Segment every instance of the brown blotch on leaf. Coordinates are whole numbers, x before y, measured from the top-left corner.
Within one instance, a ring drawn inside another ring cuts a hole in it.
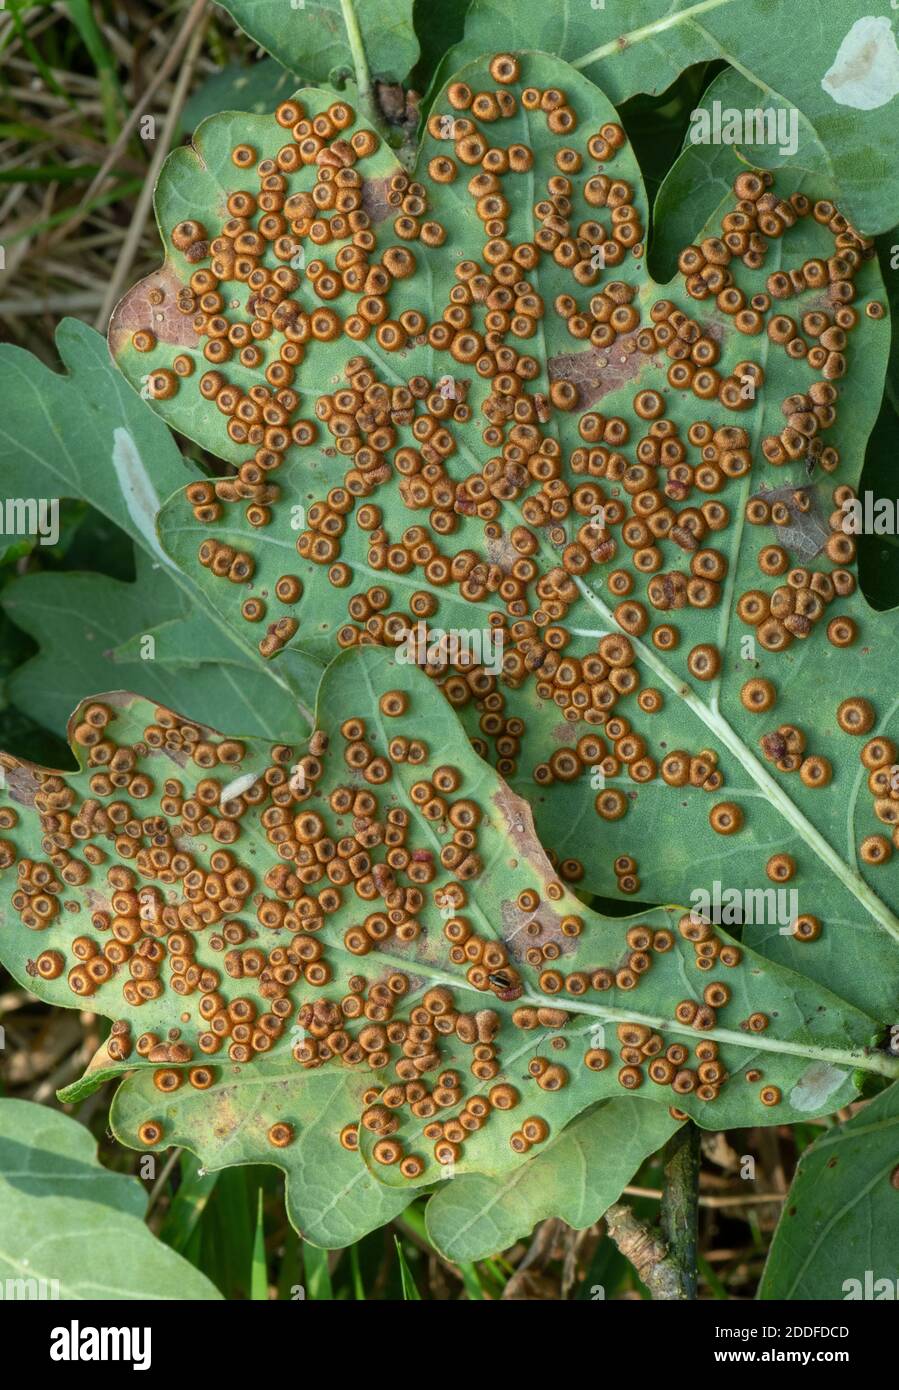
[[[547,369],[551,381],[560,379],[572,382],[578,389],[578,412],[586,410],[609,394],[634,381],[652,358],[635,347],[632,352],[624,352],[624,338],[619,338],[602,352],[592,348],[576,353],[558,354],[548,360]]]
[[[390,177],[377,179],[365,179],[362,188],[362,208],[369,216],[373,224],[378,224],[390,217],[396,217],[396,207],[387,202],[390,191]]]
[[[136,283],[117,304],[110,319],[109,338],[111,352],[116,359],[129,342],[133,333],[140,329],[150,329],[159,343],[179,347],[197,349],[202,341],[194,329],[191,315],[182,314],[177,307],[178,297],[185,287],[168,263]],[[150,302],[151,291],[162,291],[163,299],[158,303]]]

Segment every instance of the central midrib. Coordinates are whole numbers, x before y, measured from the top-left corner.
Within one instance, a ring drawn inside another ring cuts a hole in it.
[[[714,10],[732,2],[732,0],[699,0],[696,4],[687,9],[676,11],[630,32],[623,34],[577,58],[570,59],[571,66],[577,69],[582,69],[604,58],[619,55],[625,50],[679,25],[691,23],[695,16]]]
[[[747,1049],[800,1056],[873,1072],[892,1078],[899,1078],[899,1058],[875,1051],[869,1052],[860,1047],[832,1048],[751,1034],[751,1044],[743,1032],[716,1027],[703,1031],[702,1036]],[[662,1015],[644,1013],[631,1007],[613,1007],[590,1003],[578,998],[566,1005],[569,1012],[610,1022],[642,1023],[654,1029],[696,1037],[693,1027]],[[466,990],[483,995],[475,986],[442,967],[419,961],[412,962],[385,955],[388,963],[395,963],[412,974],[437,980],[450,988]],[[521,1005],[558,1010],[560,1006],[559,996],[548,996],[529,989],[520,998]]]

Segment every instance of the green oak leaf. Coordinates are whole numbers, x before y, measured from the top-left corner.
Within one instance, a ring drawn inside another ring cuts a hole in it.
[[[31,573],[3,587],[4,611],[40,644],[40,651],[7,678],[7,694],[22,709],[60,734],[84,691],[119,684],[180,708],[201,720],[227,715],[230,727],[274,737],[287,737],[308,715],[320,672],[318,662],[298,655],[277,672],[237,644],[225,625],[204,616],[195,582],[167,559],[155,531],[161,499],[186,481],[204,477],[199,468],[179,452],[170,431],[115,370],[102,335],[70,318],[59,325],[56,342],[66,375],[55,374],[25,350],[0,344],[0,386],[5,404],[0,429],[0,467],[5,497],[85,500],[134,542],[136,571],[134,582],[117,581],[98,573]],[[151,658],[141,654],[142,638],[159,635]],[[113,652],[127,642],[126,666],[113,665]],[[173,673],[174,665],[193,668],[190,680]]]
[[[772,109],[774,123],[795,120],[796,148],[786,155],[777,146],[760,145],[749,139],[735,143],[704,144],[691,142],[689,129],[678,157],[672,162],[661,184],[653,209],[654,226],[650,258],[660,278],[668,278],[676,273],[679,250],[692,239],[697,223],[706,224],[724,212],[732,200],[733,179],[742,166],[790,169],[793,173],[803,171],[835,188],[837,182],[827,149],[821,142],[816,130],[792,104],[775,93],[766,94],[766,108]],[[758,88],[742,73],[728,67],[714,78],[697,103],[696,110],[713,114],[716,102],[720,108],[751,109],[759,102]]]
[[[864,253],[853,282],[858,321],[847,349],[848,372],[837,383],[838,416],[820,437],[839,449],[837,473],[809,468],[806,454],[777,469],[765,461],[761,444],[784,429],[783,401],[813,385],[815,372],[762,334],[741,334],[714,298],[691,298],[682,276],[663,287],[648,280],[642,257],[631,253],[595,281],[627,285],[645,325],[660,296],[680,306],[720,353],[716,370],[728,378],[748,360],[765,374],[756,396],[735,412],[671,387],[666,353],[640,347],[640,333],[616,339],[612,349],[583,345],[554,306],[561,294],[588,301],[569,272],[546,253],[526,280],[544,304],[538,331],[518,342],[538,363],[529,409],[561,379],[576,382],[578,409],[548,411],[545,434],[559,445],[568,493],[584,480],[571,465],[588,407],[625,424],[629,463],[648,428],[635,411],[635,392],[655,388],[682,434],[698,419],[744,429],[752,468],[738,477],[713,477],[685,498],[690,513],[719,493],[726,525],[703,538],[725,573],[713,607],[668,609],[665,591],[653,600],[652,576],[629,564],[624,544],[610,560],[592,562],[563,607],[569,654],[583,660],[618,626],[619,604],[608,588],[610,572],[622,566],[652,625],[671,619],[681,639],[676,649],[659,650],[649,632],[630,640],[641,684],[659,692],[650,718],[630,696],[615,705],[646,745],[656,772],[638,783],[616,755],[608,774],[595,762],[575,776],[547,776],[547,767],[598,726],[576,721],[578,706],[514,668],[482,677],[502,713],[490,721],[480,700],[455,682],[452,693],[475,744],[533,807],[538,833],[582,891],[625,897],[617,862],[637,860],[630,887],[642,901],[687,903],[718,883],[741,894],[755,893],[776,850],[793,856],[798,869],[783,899],[743,926],[747,944],[885,1017],[899,985],[896,858],[873,869],[859,859],[859,845],[880,826],[855,739],[837,726],[836,709],[848,694],[872,701],[878,734],[898,733],[890,690],[895,634],[893,615],[873,613],[860,590],[834,600],[818,628],[780,653],[764,649],[735,611],[744,591],[779,587],[758,570],[758,553],[773,541],[785,547],[789,565],[829,573],[836,565],[824,552],[836,484],[857,482],[879,403],[889,341],[888,317],[868,316],[865,306],[883,304],[883,284],[866,242]],[[474,597],[459,585],[434,583],[422,567],[397,575],[371,564],[367,532],[349,519],[338,546],[352,582],[334,587],[325,567],[295,552],[306,518],[344,476],[340,455],[324,430],[317,446],[285,448],[270,525],[257,528],[227,500],[218,519],[200,521],[182,493],[165,502],[159,523],[165,549],[251,651],[259,642],[260,626],[238,619],[245,594],[268,604],[268,617],[297,627],[287,646],[326,662],[336,642],[360,640],[364,621],[353,621],[350,600],[378,579],[394,623],[410,625],[414,591],[436,606],[430,626],[489,635],[499,599],[495,589]],[[150,325],[148,295],[161,288],[171,302],[193,264],[170,243],[174,224],[188,215],[214,229],[226,195],[249,181],[231,163],[231,150],[244,139],[265,159],[277,155],[284,129],[266,118],[225,115],[202,125],[193,150],[178,150],[165,166],[157,192],[157,216],[168,248],[165,266],[126,295],[110,328],[113,355],[133,382],[181,351],[203,369],[202,341],[183,313],[165,313],[154,354],[136,352],[132,332]],[[465,499],[466,483],[490,462],[480,413],[494,398],[479,373],[419,338],[391,354],[371,335],[358,345],[360,354],[391,388],[417,374],[465,387],[474,418],[455,427],[448,469],[456,493],[449,555],[468,549],[507,576],[516,554],[508,542],[538,490],[531,480],[502,504],[489,536]],[[484,227],[459,181],[435,182],[427,170],[452,147],[440,119],[454,120],[445,92],[435,102],[416,168],[447,241],[435,248],[413,241],[417,272],[391,285],[390,313],[419,308],[433,321],[445,312],[462,261],[482,263]],[[565,93],[579,124],[568,140],[584,163],[578,189],[594,169],[586,141],[616,113],[600,91],[568,65],[544,54],[524,54],[521,82]],[[494,138],[525,144],[535,152],[521,206],[510,206],[509,236],[517,245],[531,241],[537,228],[531,211],[565,141],[519,104]],[[746,297],[764,291],[769,275],[828,255],[834,239],[812,216],[803,216],[782,236],[769,236],[761,269],[732,262],[735,281]],[[715,755],[720,794],[743,811],[744,830],[726,841],[709,824],[716,798],[692,785],[680,793],[659,775],[659,764],[671,749]],[[227,434],[219,408],[186,386],[154,404],[167,421],[238,466],[248,451]],[[296,378],[301,419],[314,419],[315,402],[346,384],[347,341],[308,342]],[[803,730],[810,754],[829,758],[832,783],[813,789],[765,760],[758,742],[785,721]],[[365,165],[365,194],[379,248],[393,241],[383,187],[402,171],[383,145]],[[567,505],[565,524],[535,523],[537,574],[556,571],[563,546],[575,543],[588,513]],[[402,492],[406,476],[393,472],[371,491],[391,542],[423,516]],[[228,583],[197,562],[208,540],[251,555],[255,571],[245,584]],[[792,166],[776,172],[774,197],[826,198],[817,175]],[[630,187],[641,226],[649,218],[639,170],[627,143],[606,166]],[[747,713],[739,694],[746,679],[758,675],[774,682],[778,701],[768,717]],[[746,503],[767,493],[787,501],[791,527],[746,523]],[[698,202],[694,245],[716,236],[736,196]],[[666,537],[656,545],[665,572],[683,584],[692,570],[691,552]],[[597,772],[624,798],[628,813],[611,823],[596,818]],[[822,631],[834,615],[853,619],[860,635],[854,651],[836,649]],[[720,652],[720,672],[706,683],[693,678],[689,653],[707,644]],[[812,289],[769,309],[789,308],[796,319],[831,302]],[[798,940],[790,927],[800,911],[819,916],[825,928],[815,943]],[[305,587],[298,603],[272,604],[277,579],[295,573]],[[456,75],[476,92],[491,85],[485,59]],[[247,391],[255,374],[232,358],[222,375]],[[331,105],[330,93],[298,93],[310,117]],[[707,184],[717,192],[724,185],[715,148]],[[316,175],[306,167],[289,186],[311,190]],[[728,145],[729,182],[746,167]],[[247,290],[236,280],[223,289],[240,306]],[[399,424],[395,443],[411,447],[418,436]],[[315,245],[316,259],[331,266],[334,249]],[[335,301],[346,314],[356,305],[347,292]],[[623,498],[625,489],[613,482],[605,500]],[[432,667],[440,681],[462,669]],[[301,282],[296,303],[314,303]],[[594,211],[582,198],[573,217]],[[793,505],[799,490],[808,512]]]
[[[519,1238],[527,1236],[540,1221],[554,1215],[578,1231],[599,1220],[647,1158],[663,1146],[681,1124],[660,1107],[642,1105],[636,1097],[607,1100],[581,1114],[539,1152],[499,1181],[473,1174],[442,1184],[427,1204],[426,1215],[429,1237],[446,1257],[459,1262],[481,1260],[510,1247]]]
[[[222,0],[222,6],[246,33],[288,69],[310,84],[339,81],[354,68],[354,54],[361,45],[373,77],[403,82],[419,57],[419,46],[412,20],[413,0],[358,0],[358,14],[355,0],[281,0],[276,5],[267,0]]]
[[[191,95],[182,112],[180,127],[183,135],[189,135],[201,121],[224,110],[242,110],[262,113],[270,111],[275,103],[288,98],[296,86],[296,76],[273,58],[262,58],[252,64],[232,63],[208,76]]]
[[[687,66],[714,59],[725,59],[755,90],[749,106],[775,109],[782,100],[798,108],[803,129],[823,146],[835,180],[831,192],[857,227],[868,233],[881,232],[899,222],[899,168],[893,131],[899,75],[895,11],[875,10],[859,0],[825,10],[814,0],[613,0],[560,0],[551,6],[519,6],[515,0],[472,0],[463,41],[447,55],[439,75],[443,77],[483,53],[506,49],[513,34],[516,47],[552,51],[595,81],[618,103],[639,92],[663,92]]]
[[[820,1136],[802,1155],[771,1245],[757,1297],[764,1299],[787,1300],[896,1299],[895,1231],[899,1188],[899,1088],[893,1085],[859,1110],[851,1119]]]
[[[335,1138],[342,1128],[359,1120],[363,1095],[372,1082],[371,1072],[330,1068],[303,1074],[288,1056],[263,1056],[251,1067],[229,1068],[221,1083],[207,1092],[184,1087],[167,1104],[166,1140],[195,1152],[208,1172],[245,1163],[276,1163],[286,1176],[285,1202],[291,1223],[312,1245],[342,1249],[398,1216],[415,1196],[417,1191],[389,1188],[378,1182],[356,1155],[343,1148]],[[137,1145],[136,1131],[147,1117],[159,1113],[159,1098],[149,1070],[143,1067],[126,1078],[114,1097],[109,1119],[114,1133],[123,1144]],[[296,1127],[300,1138],[279,1154],[266,1139],[271,1123],[286,1116]]]
[[[48,1003],[84,1007],[84,952],[97,980],[90,1007],[117,1020],[116,1029],[66,1099],[80,1099],[105,1079],[130,1071],[112,1112],[118,1138],[139,1147],[144,1123],[161,1125],[160,1143],[182,1143],[213,1167],[270,1159],[288,1172],[293,1218],[314,1243],[345,1244],[402,1208],[413,1193],[440,1180],[439,1146],[422,1134],[429,1117],[398,1108],[396,1141],[424,1162],[421,1172],[405,1177],[374,1150],[375,1135],[363,1125],[359,1152],[343,1147],[339,1134],[412,1063],[451,1121],[487,1096],[488,1121],[472,1126],[453,1171],[501,1180],[523,1161],[511,1142],[519,1124],[536,1115],[553,1139],[596,1101],[620,1096],[617,1027],[630,1023],[656,1054],[663,1045],[715,1043],[719,1063],[708,1096],[647,1081],[633,1092],[639,1101],[665,1108],[672,1098],[701,1125],[715,1128],[792,1121],[844,1105],[856,1095],[856,1072],[893,1076],[899,1063],[873,1046],[880,1022],[822,987],[748,950],[706,972],[677,928],[679,912],[658,908],[640,916],[654,947],[636,973],[596,993],[592,972],[602,965],[619,972],[637,959],[631,919],[606,918],[588,909],[558,880],[535,835],[530,812],[465,741],[452,708],[423,673],[373,645],[337,656],[322,680],[311,744],[277,747],[258,739],[226,740],[136,696],[114,693],[84,704],[73,718],[71,736],[81,771],[63,777],[3,755],[5,777],[0,958],[13,975]],[[471,1022],[423,1038],[366,1034],[379,987],[392,978],[397,1023],[441,1000]],[[306,889],[291,873],[284,828],[309,811],[338,851],[338,865],[312,869]],[[249,1028],[252,1048],[238,1038],[206,1055],[199,988],[223,1017],[241,999],[269,1023]],[[444,928],[454,912],[504,979],[454,960]],[[675,1015],[677,1006],[720,984],[726,988],[699,1031]],[[387,779],[358,772],[358,746],[347,720],[365,718],[364,745],[374,758],[397,758]],[[461,865],[451,815],[472,801],[483,813]],[[336,1041],[318,1069],[314,1040],[341,1021],[345,1042],[363,1035],[357,1058]],[[408,822],[402,859],[385,861],[388,812],[404,813]],[[540,1088],[529,1068],[539,1056],[558,1067],[559,1088]],[[163,943],[175,924],[184,926],[190,960],[176,962]],[[448,776],[456,792],[424,803],[419,788]],[[512,1109],[490,1106],[495,1086],[512,1086],[521,1098]],[[48,864],[46,847],[54,835],[67,841],[66,866]],[[268,1132],[279,1121],[292,1127],[292,1142],[275,1149]],[[184,1076],[200,1064],[210,1066],[215,1084],[205,1089]],[[386,716],[381,700],[396,691],[406,695],[403,713]],[[352,993],[367,1013],[358,1026],[339,1002]],[[597,1072],[583,1058],[597,1047],[609,1050],[609,1065]],[[86,833],[106,858],[78,853]],[[288,1001],[281,1022],[266,1002],[277,995]],[[125,786],[105,781],[130,762]],[[158,1082],[161,1071],[183,1082],[170,1090]],[[131,866],[135,890],[122,890],[122,872]],[[473,1053],[476,1036],[493,1039],[484,1054]],[[750,1015],[766,1016],[762,1032],[747,1028]],[[358,896],[339,884],[359,873]],[[106,932],[128,942],[125,961]],[[106,717],[101,747],[89,731]],[[277,986],[269,971],[291,966]],[[138,1032],[151,1040],[135,1052]],[[525,957],[539,945],[539,964]]]
[[[208,1300],[222,1297],[213,1284],[187,1261],[152,1235],[144,1221],[148,1194],[137,1178],[108,1170],[98,1162],[95,1139],[83,1125],[60,1112],[22,1100],[4,1098],[0,1100],[0,1270],[9,1298],[56,1298],[70,1300]]]
[[[40,651],[17,667],[5,683],[10,699],[46,726],[62,733],[84,691],[115,685],[134,690],[204,721],[217,718],[225,708],[235,728],[275,739],[289,738],[310,722],[310,713],[282,681],[282,673],[263,667],[192,604],[182,588],[144,552],[136,552],[136,581],[127,584],[96,573],[37,573],[15,580],[3,590],[3,611],[40,644]],[[289,654],[298,681],[314,689],[319,666],[301,653]]]
[[[840,186],[829,149],[804,114],[776,92],[765,94],[765,110],[773,112],[773,123],[795,120],[796,148],[786,153],[776,145],[760,145],[749,139],[729,144],[693,144],[688,131],[680,153],[668,169],[653,207],[654,229],[649,259],[661,279],[674,274],[680,248],[691,238],[697,219],[708,222],[719,207],[728,202],[736,160],[751,167],[786,168],[822,178],[833,188]],[[719,107],[747,111],[758,103],[758,89],[743,73],[728,67],[714,78],[695,107],[712,115],[716,102]],[[888,231],[875,239],[891,307],[895,304],[895,277],[892,271],[894,235]],[[895,382],[899,374],[895,367],[896,342],[892,343],[887,381],[888,391],[895,395]]]
[[[64,319],[57,329],[56,346],[66,374],[56,374],[26,351],[8,344],[0,344],[0,385],[5,405],[0,427],[0,455],[5,495],[11,497],[57,499],[68,497],[84,499],[153,555],[161,565],[172,568],[158,541],[154,525],[160,502],[169,492],[202,475],[195,465],[181,455],[172,437],[110,365],[103,337],[76,320]]]

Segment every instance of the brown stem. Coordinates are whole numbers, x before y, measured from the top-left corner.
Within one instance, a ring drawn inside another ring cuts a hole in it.
[[[679,1265],[685,1291],[680,1297],[691,1299],[696,1298],[698,1186],[701,1161],[699,1131],[692,1122],[688,1121],[672,1137],[666,1146],[664,1166],[665,1180],[660,1213],[661,1228],[669,1248],[671,1258]]]
[[[665,1181],[660,1213],[660,1229],[656,1230],[640,1218],[624,1203],[615,1203],[604,1215],[609,1236],[632,1265],[654,1300],[693,1300],[696,1294],[698,1183],[700,1164],[699,1130],[688,1121],[669,1141],[664,1156]]]
[[[670,1254],[667,1246],[659,1234],[640,1218],[625,1204],[617,1203],[607,1210],[605,1218],[608,1233],[622,1254],[633,1266],[639,1278],[649,1291],[654,1300],[679,1300],[688,1298],[680,1265]]]

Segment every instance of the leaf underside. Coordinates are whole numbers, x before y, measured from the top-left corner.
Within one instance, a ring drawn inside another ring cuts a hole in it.
[[[246,33],[304,81],[312,83],[342,82],[353,69],[353,53],[345,22],[345,4],[340,0],[297,0],[273,6],[268,0],[228,0],[223,6]],[[406,78],[418,58],[419,48],[412,21],[413,0],[366,0],[358,6],[358,23],[368,65],[375,77],[402,82]]]
[[[72,741],[83,770],[63,778],[6,758],[2,956],[10,971],[48,1002],[71,1007],[90,996],[92,1007],[120,1021],[70,1100],[117,1073],[130,1072],[113,1103],[113,1128],[130,1145],[184,1144],[210,1167],[271,1160],[286,1169],[291,1218],[316,1243],[338,1246],[396,1213],[446,1168],[501,1180],[593,1103],[626,1091],[715,1127],[787,1121],[844,1104],[856,1094],[854,1068],[890,1074],[891,1062],[870,1047],[875,1020],[804,978],[734,946],[724,933],[707,931],[719,951],[713,971],[701,970],[674,912],[657,909],[639,919],[606,919],[588,909],[557,879],[536,838],[529,810],[461,738],[456,715],[425,675],[379,647],[360,647],[338,657],[322,680],[312,752],[255,739],[229,740],[137,697],[114,694],[83,705],[73,718]],[[278,1148],[277,1124],[288,1126],[288,1145]],[[672,1058],[655,1082],[649,1066]],[[459,824],[477,823],[459,846]]]
[[[324,428],[311,447],[288,443],[274,472],[270,523],[258,527],[246,518],[253,485],[234,503],[219,487],[212,512],[175,495],[159,519],[163,545],[250,650],[272,653],[275,668],[295,648],[326,662],[336,642],[397,641],[424,610],[429,629],[481,635],[472,675],[467,654],[432,648],[430,670],[452,696],[476,745],[532,806],[540,835],[582,890],[659,902],[686,902],[718,881],[744,896],[764,886],[770,903],[745,921],[746,938],[757,950],[820,981],[885,1019],[899,984],[895,868],[889,843],[877,868],[859,859],[859,847],[892,816],[867,785],[859,743],[836,724],[836,708],[847,695],[863,696],[874,705],[873,734],[894,734],[897,711],[884,692],[894,639],[892,614],[874,614],[853,582],[853,539],[834,532],[834,486],[857,480],[879,399],[890,331],[882,307],[882,284],[868,244],[785,201],[827,197],[804,168],[779,171],[772,193],[790,226],[765,220],[757,269],[735,252],[724,272],[747,301],[775,275],[854,247],[860,260],[845,283],[831,263],[823,287],[772,300],[747,329],[685,274],[662,289],[648,281],[641,256],[615,242],[609,208],[588,201],[587,180],[608,169],[639,233],[648,218],[640,174],[627,144],[597,161],[587,143],[616,113],[596,87],[555,58],[524,54],[511,117],[480,123],[486,145],[532,149],[535,168],[498,179],[509,247],[535,245],[560,150],[574,151],[573,208],[553,215],[572,233],[581,281],[547,248],[533,270],[515,266],[532,319],[474,301],[467,312],[482,344],[534,359],[537,375],[517,387],[527,427],[560,455],[559,478],[506,471],[515,400],[426,335],[409,337],[400,351],[387,351],[377,337],[305,340],[294,380],[300,399],[287,424],[333,411],[351,350],[390,391],[419,373],[473,412],[470,423],[413,401],[414,420],[395,412],[369,480],[359,484],[355,453],[369,460],[375,422]],[[224,195],[256,185],[230,159],[241,140],[261,158],[275,158],[286,132],[271,118],[221,116],[200,127],[193,151],[179,150],[165,166],[156,209],[169,254],[163,270],[135,287],[119,307],[110,334],[115,357],[135,384],[179,354],[195,362],[195,374],[155,407],[173,424],[240,467],[251,449],[228,434],[226,417],[195,386],[208,361],[191,319],[172,302],[193,265],[169,241],[178,220],[193,216],[210,238],[227,212]],[[404,240],[384,199],[386,182],[405,178],[384,147],[359,162],[378,256],[392,246],[413,250],[416,271],[391,283],[385,298],[390,324],[415,309],[433,326],[463,289],[462,262],[488,270],[484,225],[465,186],[471,173],[446,135],[459,111],[446,97],[436,99],[416,170],[428,204],[421,216],[445,229],[442,246]],[[660,300],[681,305],[725,389],[756,373],[756,397],[727,404],[672,385],[667,370],[683,361],[658,339],[652,307]],[[761,572],[759,553],[779,545],[779,563],[825,597],[795,637],[774,618],[777,649],[736,611],[741,595],[758,590],[793,622],[787,576]],[[632,664],[645,695],[610,692],[604,663],[598,690],[583,680],[583,666],[623,618],[618,583],[627,588],[642,636],[631,636]],[[808,755],[830,763],[830,784],[811,787],[767,761],[758,744],[783,724],[800,729]],[[472,579],[440,583],[426,559],[391,567],[370,528],[379,521],[388,546],[423,528],[426,555],[483,557]],[[651,464],[639,479],[608,472],[656,456],[657,442],[634,406],[640,390],[657,391],[687,472]],[[285,313],[301,338],[309,310],[337,306],[338,324],[360,307],[359,292],[318,299],[303,268]],[[562,93],[578,124],[563,137],[518,100],[525,83]],[[826,317],[840,342],[837,298],[851,301],[857,320],[840,363],[808,365]],[[524,581],[522,632],[497,590],[521,555],[512,542],[523,532],[534,578]],[[251,557],[251,578],[234,584],[197,563],[203,543]],[[600,727],[577,718],[587,702],[596,721],[620,713],[645,756],[624,762],[620,736],[584,743]],[[301,230],[290,241],[298,263],[329,275],[344,241],[311,242]],[[836,416],[815,417],[811,443],[787,422],[833,377]],[[717,255],[722,221],[738,204],[732,192],[694,232],[694,245]],[[397,470],[397,453],[421,471],[439,456],[437,507],[422,506],[414,475]],[[793,857],[797,870],[776,909],[764,867],[775,850]],[[773,682],[778,700],[767,716],[747,712],[740,692],[755,675]],[[744,828],[725,842],[709,822],[719,796],[738,807]],[[564,685],[552,672],[538,626],[562,627],[566,674]],[[132,334],[155,323],[147,296],[165,293],[154,351],[135,352]],[[599,347],[615,295],[640,319]],[[483,651],[499,613],[505,626],[505,665],[498,676]],[[259,376],[233,356],[219,369],[226,384],[246,393]],[[770,334],[779,314],[791,318],[803,355],[792,356]],[[693,762],[686,787],[665,780],[665,758],[678,750]],[[349,472],[356,504],[328,520],[330,494]],[[856,644],[838,649],[824,634],[835,617],[852,620]],[[790,929],[799,910],[820,918],[824,931],[812,944]],[[627,813],[614,821],[598,819],[594,802],[603,784]],[[475,92],[496,88],[483,59],[458,75]],[[787,430],[792,458],[773,468],[761,447]],[[712,646],[718,674],[697,681],[690,654]],[[721,576],[684,603],[683,586],[705,566]],[[312,544],[349,569],[334,586],[329,565],[308,559]],[[309,119],[333,104],[327,93],[298,94]],[[419,432],[445,428],[450,454],[435,456]],[[309,165],[286,180],[290,194],[314,188],[316,174]],[[284,575],[303,584],[299,600],[281,603],[275,585]],[[262,342],[264,366],[277,360],[285,339],[279,328]],[[750,524],[744,513],[751,497],[767,503],[768,524]],[[220,286],[228,305],[245,303],[247,286],[235,279]],[[592,269],[591,246],[616,247],[608,268]],[[556,409],[549,392],[570,384],[576,408]],[[712,443],[689,443],[687,431],[708,421]],[[573,325],[556,303],[562,294],[578,303]],[[441,157],[456,166],[453,182],[438,182]],[[659,647],[658,629],[673,628],[676,646]],[[730,181],[746,169],[729,146]],[[263,622],[240,620],[247,597]],[[830,574],[850,574],[832,598]],[[576,578],[559,574],[572,553]],[[609,519],[591,533],[597,506]],[[340,452],[346,428],[355,454]],[[495,423],[501,442],[481,437]],[[865,370],[852,369],[861,343]]]
[[[833,180],[831,190],[859,228],[872,234],[899,222],[899,171],[893,129],[899,74],[894,16],[856,0],[829,11],[812,0],[617,0],[610,5],[561,0],[551,6],[521,8],[512,0],[472,0],[463,41],[448,54],[443,66],[448,73],[479,55],[505,46],[513,32],[519,47],[550,50],[587,75],[618,103],[638,92],[661,93],[690,65],[724,59],[753,86],[751,99],[736,109],[775,111],[780,103],[792,104],[800,113],[800,149],[810,137],[823,151],[810,167]],[[774,154],[786,142],[772,138]]]
[[[0,1100],[0,1263],[7,1298],[80,1300],[219,1299],[220,1293],[204,1275],[152,1235],[143,1221],[148,1198],[138,1179],[104,1169],[97,1159],[95,1140],[84,1126],[59,1112],[29,1102],[5,1098]]]

